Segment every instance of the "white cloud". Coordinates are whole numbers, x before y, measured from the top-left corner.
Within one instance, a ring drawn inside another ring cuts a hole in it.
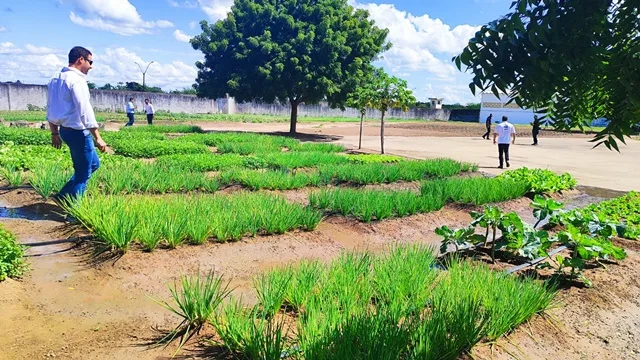
[[[4,32],[8,29],[6,27],[0,25],[0,32]]]
[[[19,80],[24,83],[44,84],[63,67],[67,65],[67,54],[59,53],[54,51],[47,54],[41,53],[45,47],[29,46],[30,50],[20,48],[9,42],[0,43],[0,54],[22,54],[18,63],[15,56],[0,56],[0,80],[5,81],[12,81]],[[142,82],[142,76],[136,62],[144,66],[154,59],[144,59],[135,53],[123,48],[109,48],[102,50],[92,48],[94,62],[93,69],[89,73],[87,80],[98,84],[110,83],[115,86],[118,82]],[[157,86],[167,90],[180,89],[192,86],[197,76],[197,70],[194,65],[190,65],[180,61],[172,61],[170,62],[155,62],[150,65],[146,77],[146,84],[150,86]]]
[[[198,6],[198,2],[194,0],[167,0],[170,6],[175,7],[193,8],[197,8]]]
[[[194,29],[198,27],[199,23],[196,21],[191,21],[189,24],[189,28],[192,29]]]
[[[234,2],[233,0],[198,0],[198,3],[203,11],[207,14],[212,21],[220,20],[226,18],[227,14],[231,9]]]
[[[73,0],[77,13],[73,11],[70,12],[70,19],[74,24],[99,30],[107,31],[126,36],[141,34],[150,34],[152,29],[157,28],[166,28],[175,26],[171,22],[166,20],[150,21],[143,20],[135,7],[127,0]]]
[[[15,54],[21,53],[23,51],[22,50],[16,47],[13,43],[9,42],[4,42],[0,43],[0,55]]]
[[[188,43],[190,41],[191,37],[187,35],[183,32],[180,30],[176,29],[173,34],[176,40],[181,41],[179,42],[184,42]]]
[[[29,44],[28,43],[25,47],[26,51],[31,54],[41,55],[50,54],[54,53],[54,50],[50,48],[46,47],[40,47]]]
[[[134,63],[147,64],[154,59],[143,59],[135,53],[123,48],[108,48],[101,52],[94,52],[94,69],[89,74],[89,80],[98,83],[111,83],[113,86],[119,82],[142,82],[142,76],[138,66]],[[149,86],[157,86],[167,90],[189,87],[194,83],[197,76],[197,70],[194,65],[189,65],[181,61],[173,61],[169,63],[161,63],[155,62],[150,65],[146,77],[146,84]]]

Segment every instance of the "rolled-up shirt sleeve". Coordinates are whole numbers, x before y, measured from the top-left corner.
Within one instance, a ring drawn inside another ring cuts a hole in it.
[[[90,94],[88,86],[86,82],[82,81],[83,82],[76,82],[71,88],[71,95],[73,99],[75,105],[81,122],[85,128],[89,129],[94,128],[99,128],[98,124],[96,120],[93,108],[90,103]]]

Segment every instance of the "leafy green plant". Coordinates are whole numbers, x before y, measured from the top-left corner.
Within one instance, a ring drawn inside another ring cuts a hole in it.
[[[517,181],[523,181],[527,183],[531,192],[538,194],[547,194],[575,188],[577,184],[576,180],[571,175],[567,173],[560,175],[556,174],[551,171],[544,169],[531,169],[525,167],[514,170],[509,170],[504,172],[498,176],[499,178],[510,179]]]
[[[486,239],[484,236],[475,234],[475,226],[470,226],[465,228],[455,229],[451,229],[445,225],[435,229],[435,233],[438,235],[443,236],[443,240],[440,247],[440,251],[442,254],[446,253],[450,245],[454,245],[456,253],[461,247],[467,247],[479,242],[481,242]]]
[[[124,127],[120,128],[120,131],[131,132],[146,132],[169,133],[202,133],[203,131],[201,127],[195,125],[178,124],[174,125],[164,125],[142,126],[136,126]]]
[[[0,223],[0,282],[8,278],[19,278],[27,271],[28,267],[24,260],[24,247],[18,243],[14,234],[4,228],[5,227]]]
[[[492,230],[491,255],[491,259],[495,264],[495,254],[497,230],[501,223],[503,219],[503,215],[502,211],[498,208],[494,206],[486,206],[482,212],[471,212],[470,214],[474,220],[471,224],[473,226],[480,226],[486,229],[484,243],[485,248],[488,243],[489,235],[489,231]]]
[[[0,127],[0,145],[6,144],[10,142],[15,145],[51,145],[51,135],[49,131],[39,129],[31,128],[4,127]]]
[[[284,300],[290,286],[292,275],[290,272],[279,270],[275,270],[266,274],[262,274],[254,278],[254,286],[261,309],[261,314],[267,319],[271,319],[280,309],[284,302]]]
[[[211,318],[224,299],[228,297],[231,292],[229,288],[229,283],[224,283],[222,276],[217,276],[212,269],[204,277],[198,274],[191,276],[180,275],[180,289],[175,282],[169,289],[171,293],[173,304],[165,301],[155,301],[159,304],[182,319],[179,325],[162,339],[161,342],[171,343],[177,336],[181,337],[178,347],[174,355],[178,353],[184,344],[194,335],[198,333],[201,329]]]
[[[398,156],[393,155],[371,154],[348,154],[344,155],[350,162],[358,164],[381,163],[395,163],[400,162],[406,160],[405,158]]]
[[[536,194],[532,203],[531,202],[531,206],[534,210],[533,209],[533,214],[537,221],[533,228],[537,228],[540,223],[549,217],[555,215],[558,211],[562,209],[563,204],[554,200],[550,198],[546,198],[537,194]]]
[[[421,187],[421,193],[423,197],[437,197],[442,199],[446,202],[451,201],[458,203],[465,204],[479,205],[509,200],[519,198],[526,194],[528,187],[525,183],[506,179],[478,177],[473,177],[469,178],[436,179],[422,182]]]

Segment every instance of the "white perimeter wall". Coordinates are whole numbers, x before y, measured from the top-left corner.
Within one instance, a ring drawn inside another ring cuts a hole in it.
[[[492,122],[501,121],[502,116],[508,116],[510,122],[514,124],[530,124],[533,120],[534,112],[533,110],[523,109],[519,107],[514,103],[508,105],[504,105],[508,102],[509,98],[505,95],[501,98],[496,97],[493,93],[483,93],[481,97],[481,109],[479,122],[484,123],[489,114],[493,114]]]

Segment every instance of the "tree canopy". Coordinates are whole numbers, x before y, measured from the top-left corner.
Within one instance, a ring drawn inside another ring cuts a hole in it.
[[[268,102],[278,101],[291,104],[291,134],[296,132],[297,110],[299,103],[316,103],[325,99],[333,107],[344,107],[347,95],[352,92],[378,55],[390,47],[386,40],[388,30],[377,28],[365,10],[356,10],[347,4],[347,0],[236,0],[227,18],[210,25],[205,21],[201,22],[202,33],[191,40],[193,48],[204,52],[204,61],[196,64],[199,70],[195,85],[199,96],[215,98],[229,94],[241,102],[252,100]]]
[[[618,150],[617,140],[624,142],[640,119],[640,0],[516,0],[512,4],[510,13],[482,27],[469,42],[461,54],[453,59],[458,68],[462,70],[463,66],[474,74],[470,87],[472,92],[491,90],[497,97],[501,93],[507,93],[520,107],[531,108],[545,115],[550,123],[557,129],[562,130],[578,127],[582,129],[593,120],[603,118],[609,119],[608,126],[594,137],[593,141]]]

